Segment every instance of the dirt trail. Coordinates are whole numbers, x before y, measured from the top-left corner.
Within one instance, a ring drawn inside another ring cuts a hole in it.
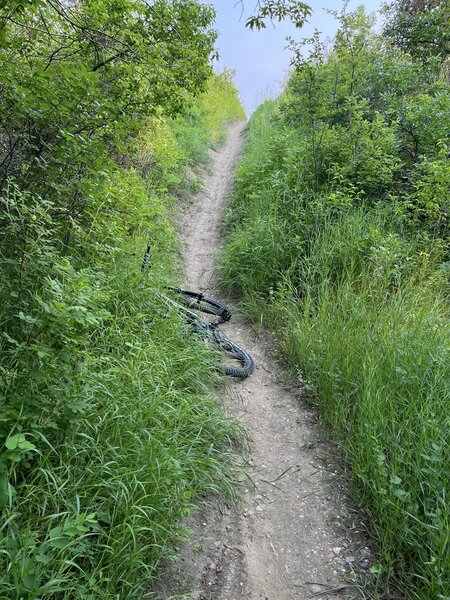
[[[243,382],[233,382],[224,400],[225,407],[242,423],[249,435],[252,458],[250,468],[255,487],[249,486],[237,508],[225,508],[209,503],[192,517],[193,534],[169,577],[171,581],[160,598],[178,598],[186,586],[196,590],[190,597],[199,600],[287,600],[317,597],[323,600],[354,597],[343,578],[350,564],[360,564],[367,568],[371,553],[353,532],[344,529],[343,523],[349,521],[341,488],[337,483],[329,448],[319,438],[313,412],[301,405],[298,394],[288,391],[277,380],[269,341],[256,336],[244,319],[234,315],[231,322],[222,327],[226,334],[247,349],[255,359],[256,367],[254,374]],[[235,123],[230,128],[226,143],[213,154],[213,163],[205,177],[203,191],[197,195],[180,225],[186,280],[191,288],[215,294],[214,274],[220,238],[219,226],[231,187],[235,166],[241,149],[243,123]]]

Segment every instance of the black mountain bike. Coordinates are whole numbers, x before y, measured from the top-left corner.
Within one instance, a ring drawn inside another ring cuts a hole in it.
[[[219,328],[219,325],[230,320],[232,314],[228,307],[219,301],[201,293],[168,286],[167,290],[171,295],[169,296],[161,292],[156,293],[160,300],[170,309],[176,310],[188,324],[192,331],[221,350],[223,359],[215,366],[216,370],[229,376],[237,378],[245,378],[254,371],[254,362],[250,355],[238,345],[227,338]],[[208,321],[199,316],[198,311],[218,318]]]
[[[192,331],[221,350],[223,359],[216,366],[217,371],[236,378],[245,378],[254,371],[254,362],[250,355],[238,345],[227,338],[219,328],[219,325],[230,320],[232,315],[231,311],[223,303],[204,294],[179,288],[167,286],[166,289],[171,296],[158,291],[156,296],[171,310],[176,310],[184,319]],[[151,246],[147,245],[140,271],[145,272],[150,264]],[[217,318],[214,320],[208,321],[199,316],[198,311]]]

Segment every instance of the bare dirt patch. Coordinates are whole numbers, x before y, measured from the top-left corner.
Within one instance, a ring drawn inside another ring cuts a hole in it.
[[[223,327],[225,334],[248,350],[256,362],[255,373],[243,382],[233,381],[223,399],[225,409],[237,418],[248,433],[251,453],[249,471],[253,483],[243,488],[241,501],[233,508],[210,498],[189,520],[192,535],[171,567],[162,592],[155,592],[158,599],[189,597],[198,600],[285,600],[315,598],[326,600],[355,597],[356,588],[348,584],[348,572],[369,569],[373,553],[368,549],[359,522],[352,523],[342,483],[332,450],[319,434],[314,412],[301,404],[301,391],[288,390],[279,382],[273,344],[265,337],[258,336],[241,317],[234,315],[231,322]],[[186,280],[190,288],[214,294],[217,250],[221,242],[219,227],[231,188],[235,166],[241,149],[243,122],[230,125],[227,141],[213,156],[213,163],[204,176],[203,191],[196,196],[179,227]]]

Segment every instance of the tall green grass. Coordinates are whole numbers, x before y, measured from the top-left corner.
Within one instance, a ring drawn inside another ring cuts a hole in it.
[[[449,545],[450,515],[448,500],[450,405],[449,384],[449,313],[444,294],[435,291],[441,282],[420,286],[415,279],[423,274],[413,269],[413,279],[396,286],[395,265],[357,267],[358,251],[364,240],[360,215],[347,215],[344,219],[324,229],[312,250],[311,260],[300,292],[294,292],[287,282],[277,295],[270,309],[272,323],[279,332],[288,362],[314,384],[318,406],[336,441],[343,449],[351,465],[358,500],[371,517],[371,524],[380,544],[381,567],[414,587],[410,589],[411,598],[443,598],[449,585],[450,549]],[[353,245],[353,254],[337,256],[336,231],[344,232],[346,249]]]
[[[236,476],[233,448],[241,432],[220,409],[212,388],[219,383],[209,349],[193,337],[176,314],[167,316],[156,291],[179,277],[176,234],[168,218],[175,201],[190,189],[185,168],[206,157],[208,145],[217,143],[216,133],[235,117],[236,105],[223,98],[223,110],[210,131],[204,114],[209,100],[203,96],[183,119],[173,120],[156,117],[143,124],[143,131],[126,149],[120,167],[104,157],[102,180],[92,190],[102,201],[74,231],[75,242],[61,254],[54,206],[11,185],[0,198],[4,223],[0,243],[0,258],[5,268],[0,286],[1,307],[0,370],[2,377],[0,388],[0,598],[7,600],[60,599],[75,600],[143,598],[175,551],[174,546],[186,533],[182,520],[208,491],[231,497]],[[146,272],[140,273],[145,245],[152,245]],[[197,135],[195,143],[185,144],[183,134],[190,131]]]
[[[173,553],[173,543],[183,532],[179,522],[192,508],[199,495],[206,492],[232,494],[232,461],[225,458],[231,454],[236,428],[219,409],[209,389],[215,380],[207,350],[190,338],[175,316],[171,320],[157,315],[159,309],[154,290],[165,281],[159,276],[144,278],[136,274],[139,264],[118,260],[114,277],[108,281],[110,293],[108,326],[93,332],[90,348],[84,351],[78,377],[72,381],[65,379],[54,382],[62,401],[76,405],[77,410],[65,431],[52,431],[50,422],[47,434],[27,432],[26,439],[33,447],[23,453],[28,463],[15,477],[13,495],[4,508],[0,541],[3,569],[0,586],[3,598],[139,598],[157,575],[163,561]]]
[[[278,165],[289,155],[292,137],[281,130],[271,107],[264,106],[255,117],[237,177],[237,187],[226,223],[227,242],[222,255],[222,280],[225,290],[239,295],[248,313],[259,323],[264,323],[275,332],[289,368],[307,383],[311,401],[315,403],[336,444],[341,448],[352,472],[352,490],[363,510],[368,514],[371,529],[379,544],[379,561],[372,569],[380,573],[384,583],[392,579],[401,587],[406,598],[447,600],[450,589],[450,523],[449,488],[450,475],[449,312],[446,297],[446,267],[440,263],[440,245],[412,233],[405,234],[397,227],[391,207],[375,205],[354,205],[350,196],[342,194],[342,206],[326,193],[313,193],[292,183],[296,177]],[[280,143],[289,146],[280,155]]]

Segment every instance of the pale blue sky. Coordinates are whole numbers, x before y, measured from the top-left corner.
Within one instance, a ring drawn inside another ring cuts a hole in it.
[[[288,23],[276,23],[274,28],[269,24],[267,29],[260,31],[251,31],[245,28],[246,17],[253,13],[256,0],[244,0],[244,13],[241,18],[241,4],[235,0],[210,0],[217,10],[216,28],[220,34],[217,44],[221,58],[215,70],[221,70],[225,66],[236,71],[235,81],[247,114],[251,113],[257,105],[267,98],[277,96],[285,80],[291,54],[286,48],[285,38],[289,35],[297,39],[310,36],[316,27],[326,37],[333,37],[337,29],[336,21],[323,8],[340,11],[342,7],[342,0],[312,0],[308,3],[313,7],[313,14],[306,26],[300,30]],[[361,4],[365,4],[367,12],[377,11],[383,5],[383,0],[350,0],[349,10]]]

